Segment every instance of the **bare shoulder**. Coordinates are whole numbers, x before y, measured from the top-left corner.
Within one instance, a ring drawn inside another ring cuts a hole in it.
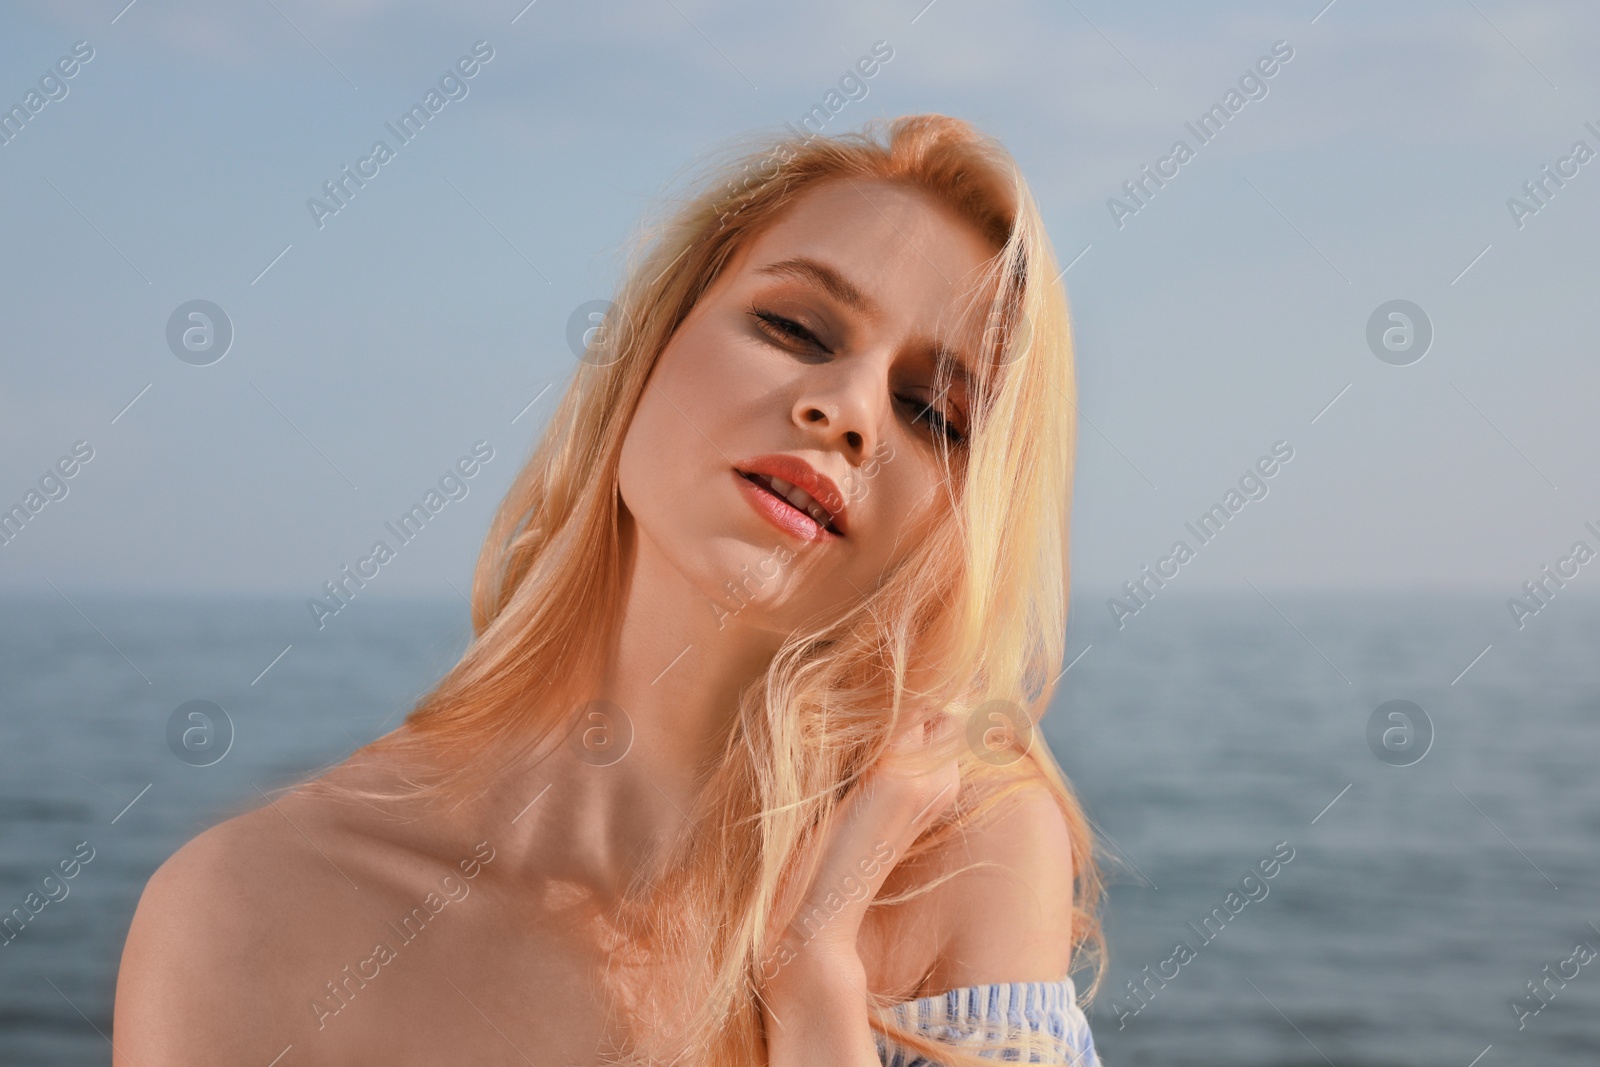
[[[1019,766],[1013,787],[965,828],[954,835],[932,856],[933,874],[953,876],[930,893],[931,918],[939,932],[938,958],[925,984],[934,992],[982,983],[1056,980],[1067,974],[1071,961],[1073,918],[1073,844],[1070,826],[1050,783]]]
[[[307,972],[316,947],[334,936],[353,910],[366,870],[356,829],[343,824],[329,806],[295,796],[281,797],[205,830],[182,846],[155,871],[144,888],[125,941],[118,978],[114,1014],[114,1064],[270,1062],[291,1042],[304,1014],[305,982],[295,980]]]

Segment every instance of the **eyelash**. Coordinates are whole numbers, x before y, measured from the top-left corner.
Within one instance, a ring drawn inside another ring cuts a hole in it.
[[[813,345],[824,353],[833,354],[809,330],[794,321],[752,306],[750,313],[757,321],[759,329],[780,343],[796,343]],[[946,420],[942,412],[932,406],[912,397],[900,396],[901,400],[910,405],[917,412],[912,416],[913,421],[927,421],[930,428],[934,433],[942,433],[951,444],[959,446],[965,442],[965,436]]]

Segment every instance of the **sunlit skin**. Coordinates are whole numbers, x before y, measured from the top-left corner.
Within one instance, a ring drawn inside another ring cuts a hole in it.
[[[785,634],[864,595],[951,501],[934,454],[934,434],[961,434],[969,423],[962,390],[935,395],[935,358],[977,359],[980,328],[959,316],[994,249],[968,224],[923,193],[881,182],[831,180],[809,190],[732,260],[665,346],[628,428],[618,475],[629,594],[595,696],[623,708],[633,735],[626,757],[600,768],[566,745],[450,809],[402,822],[370,807],[288,795],[193,839],[151,878],[127,939],[116,998],[115,1064],[260,1063],[327,1063],[598,1063],[638,1019],[638,969],[650,965],[621,941],[612,917],[621,892],[685,827],[696,768],[716,750],[741,685],[761,672]],[[1068,963],[1070,861],[1065,826],[1042,787],[1017,804],[1003,834],[981,834],[924,863],[918,877],[976,859],[996,859],[1010,870],[966,873],[915,903],[866,912],[866,901],[848,907],[768,993],[798,1020],[818,1014],[821,1046],[773,1039],[775,1066],[823,1053],[839,1064],[876,1063],[862,1013],[841,1010],[859,985],[900,1000],[976,982],[1059,979]],[[892,754],[878,770],[870,803],[848,806],[833,827],[819,886],[880,839],[897,855],[957,794],[955,764],[913,779]],[[781,531],[752,508],[731,471],[740,460],[772,452],[800,456],[839,485],[849,505],[846,537],[812,542]],[[371,956],[379,940],[398,952],[319,1025],[311,1003]],[[391,928],[449,875],[467,889],[408,943]],[[871,305],[855,307],[812,277],[763,269],[800,259],[830,268]],[[404,768],[385,758],[347,761],[329,774],[364,783],[390,784]],[[739,601],[725,589],[745,568],[773,576]],[[894,891],[914,872],[906,865],[882,870],[871,888]],[[458,867],[486,840],[494,853],[469,881]]]

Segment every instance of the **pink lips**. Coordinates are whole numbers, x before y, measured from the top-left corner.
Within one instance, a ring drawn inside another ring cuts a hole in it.
[[[832,519],[831,525],[842,534],[848,533],[846,504],[843,495],[833,481],[799,457],[781,453],[753,457],[740,463],[735,468],[740,474],[757,474],[780,479],[800,488],[829,513]]]
[[[835,484],[798,457],[782,454],[771,454],[742,462],[733,472],[743,493],[754,509],[780,529],[806,541],[819,542],[843,537],[848,532],[845,503]],[[829,514],[831,522],[826,526],[749,475],[761,475],[782,480],[801,489]]]

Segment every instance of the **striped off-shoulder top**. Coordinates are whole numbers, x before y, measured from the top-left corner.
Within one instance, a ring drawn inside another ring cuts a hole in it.
[[[1058,981],[1031,981],[972,985],[893,1005],[884,1012],[885,1020],[955,1047],[1005,1035],[1006,1022],[1063,1040],[1073,1067],[1103,1067],[1097,1055],[1087,1018],[1078,1004],[1074,981],[1068,976]],[[889,1045],[881,1035],[875,1035],[879,1053],[884,1067],[935,1067],[939,1065],[900,1045]],[[1001,1052],[989,1051],[987,1056],[1002,1056]]]

